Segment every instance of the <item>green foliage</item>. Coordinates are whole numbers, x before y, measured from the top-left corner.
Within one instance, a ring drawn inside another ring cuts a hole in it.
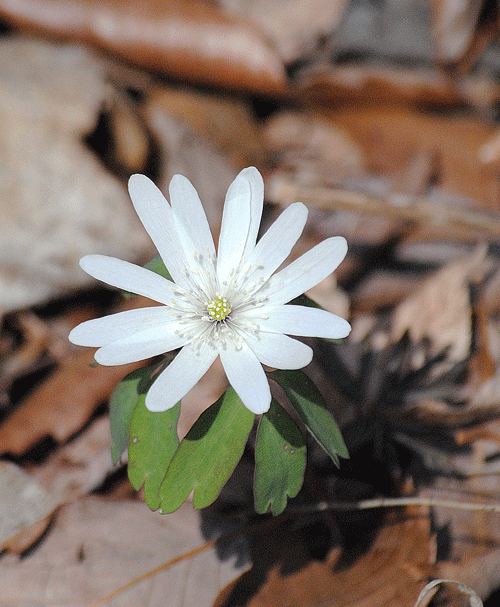
[[[145,268],[150,270],[169,280],[173,280],[172,279],[160,255],[157,255],[154,257],[144,265]]]
[[[195,508],[205,508],[216,499],[241,457],[255,417],[243,404],[232,388],[202,414],[179,445],[177,426],[180,410],[180,403],[168,411],[152,413],[145,406],[145,396],[154,379],[158,364],[131,372],[117,387],[110,400],[110,419],[112,439],[112,459],[116,463],[128,445],[129,460],[128,472],[131,483],[137,489],[144,485],[146,502],[151,509],[172,512],[177,509],[194,489],[193,504]],[[288,498],[295,497],[302,486],[306,459],[306,449],[303,436],[292,418],[274,399],[269,411],[261,417],[257,433],[255,451],[255,510],[263,514],[270,509],[274,516],[285,510]],[[283,389],[301,420],[315,439],[338,466],[340,457],[347,458],[348,453],[337,424],[326,408],[321,394],[313,382],[301,370],[287,371],[277,370],[270,375]],[[167,278],[171,278],[161,259],[158,255],[144,266]],[[314,302],[302,300],[295,303],[315,306]]]
[[[164,412],[150,412],[145,405],[145,395],[141,395],[133,414],[130,429],[128,476],[134,488],[138,489],[144,484],[146,504],[153,510],[157,510],[160,504],[159,489],[168,467],[179,444],[177,433],[177,424],[180,412],[180,402],[170,409]]]
[[[288,303],[295,305],[300,305],[305,307],[309,307],[319,309],[323,309],[322,307],[313,300],[306,295],[302,294]]]
[[[254,415],[243,404],[233,389],[229,388],[219,400],[201,414],[179,446],[173,457],[160,489],[160,506],[163,512],[172,512],[178,509],[194,488],[193,504],[195,508],[203,508],[211,504],[217,497],[242,456],[245,445],[253,425]]]
[[[118,385],[115,389],[110,399],[109,404],[110,424],[112,441],[111,450],[112,459],[114,464],[118,462],[124,451],[128,447],[130,427],[134,410],[138,403],[141,395],[146,393],[151,383],[151,377],[154,367],[145,367],[134,371],[127,375]]]
[[[333,417],[326,408],[323,397],[316,386],[302,370],[276,370],[270,375],[284,390],[298,415],[309,431],[319,444],[338,466],[340,457],[348,459],[349,455],[340,431]]]
[[[262,415],[258,428],[255,451],[255,477],[254,482],[255,508],[258,513],[265,513],[270,506],[273,515],[278,515],[285,509],[287,502],[287,497],[296,497],[302,485],[306,461],[306,449],[303,436],[296,424],[286,411],[273,399],[269,411]]]

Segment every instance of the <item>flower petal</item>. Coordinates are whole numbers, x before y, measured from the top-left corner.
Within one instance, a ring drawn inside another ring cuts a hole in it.
[[[100,318],[89,320],[80,324],[71,331],[68,338],[74,344],[91,347],[99,347],[125,338],[138,332],[164,325],[166,323],[176,322],[168,308],[164,306],[158,306],[128,310]]]
[[[285,260],[289,255],[300,236],[306,223],[308,212],[307,207],[301,203],[294,203],[285,209],[278,218],[261,238],[250,255],[248,261],[257,265],[257,269],[255,273],[267,280]]]
[[[344,258],[347,251],[347,243],[344,237],[332,237],[323,241],[304,254],[282,270],[272,276],[261,291],[274,304],[286,303],[305,292],[320,282],[335,270]]]
[[[271,400],[271,394],[269,384],[265,373],[257,357],[250,347],[244,342],[239,350],[233,349],[221,350],[220,357],[228,380],[246,407],[255,414],[260,414],[265,412],[269,409]]]
[[[170,201],[174,214],[182,223],[188,233],[191,237],[196,248],[199,254],[204,255],[210,254],[215,259],[215,248],[212,236],[205,212],[198,194],[196,190],[188,179],[181,175],[174,175],[169,185]]]
[[[172,282],[147,269],[116,258],[96,254],[84,256],[80,261],[81,268],[91,276],[110,285],[148,298],[165,304],[172,300],[172,289],[176,288]]]
[[[195,350],[189,346],[184,347],[164,371],[157,377],[146,395],[145,404],[150,411],[159,412],[168,410],[178,402],[192,389],[208,370],[217,357],[218,352],[206,344]]]
[[[250,222],[247,239],[245,245],[243,256],[248,257],[256,244],[262,216],[264,199],[264,184],[263,179],[259,171],[254,167],[249,167],[242,170],[239,175],[247,179],[250,186],[250,191],[251,195],[250,202]]]
[[[135,210],[157,249],[175,283],[189,290],[190,286],[185,274],[185,270],[192,262],[194,254],[194,245],[186,238],[181,242],[182,236],[179,235],[179,228],[176,224],[171,207],[159,189],[150,179],[143,175],[135,174],[130,177],[128,187]],[[193,250],[186,252],[186,248],[190,245]]]
[[[283,334],[259,332],[259,337],[248,343],[251,348],[261,363],[273,368],[284,369],[299,369],[309,364],[313,357],[313,350],[307,345]]]
[[[217,274],[221,282],[228,278],[231,270],[237,269],[240,263],[245,249],[251,222],[251,201],[252,197],[251,186],[248,180],[240,173],[228,188],[224,206],[219,240],[217,266]]]
[[[347,321],[340,317],[327,311],[303,306],[289,305],[271,307],[265,307],[248,312],[247,315],[256,319],[262,331],[308,337],[316,337],[336,339],[344,338],[350,333],[351,327]]]
[[[123,338],[103,346],[96,351],[95,356],[95,360],[100,364],[107,366],[112,366],[126,364],[139,361],[159,355],[181,347],[186,344],[186,338],[182,336],[178,333],[179,326],[177,322],[171,322],[173,323],[154,326],[142,331],[134,333]]]

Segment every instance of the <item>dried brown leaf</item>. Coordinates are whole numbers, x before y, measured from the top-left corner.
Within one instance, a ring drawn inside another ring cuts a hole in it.
[[[117,367],[90,367],[93,360],[93,350],[85,350],[78,353],[64,361],[47,380],[34,389],[17,407],[0,427],[0,453],[10,453],[14,455],[21,455],[41,440],[49,436],[58,442],[63,442],[80,429],[89,419],[100,404],[106,402],[114,389],[124,376],[140,365],[136,363]]]
[[[14,552],[23,550],[37,539],[45,529],[48,523],[48,519],[57,505],[52,496],[32,477],[14,464],[6,462],[0,462],[0,550],[8,548]]]
[[[166,516],[151,512],[143,503],[124,501],[110,501],[93,498],[86,498],[60,510],[53,527],[41,546],[28,557],[21,560],[13,556],[4,557],[0,563],[0,603],[5,605],[42,604],[89,605],[160,565],[179,556],[180,562],[122,593],[112,603],[124,606],[164,607],[166,603],[183,607],[205,607],[211,604],[221,587],[232,579],[238,573],[230,563],[220,563],[213,549],[193,557],[181,558],[187,552],[205,544],[199,528],[199,517],[187,503],[174,513]]]
[[[270,155],[274,163],[278,165],[280,170],[290,172],[299,183],[334,184],[348,177],[362,175],[366,170],[362,149],[345,130],[332,121],[318,115],[287,111],[273,115],[267,122],[264,133]]]
[[[427,584],[420,594],[414,607],[428,607],[431,603],[444,607],[483,607],[483,604],[477,594],[470,588],[460,582],[450,579],[437,579]]]
[[[487,167],[480,158],[481,146],[488,141],[494,132],[494,126],[473,117],[432,114],[405,107],[385,105],[352,104],[328,110],[328,116],[346,130],[361,147],[369,170],[387,178],[399,178],[411,161],[422,154],[437,159],[437,169],[433,181],[434,188],[453,196],[462,198],[461,204],[473,205],[494,211],[498,210],[498,174],[494,167]]]
[[[147,129],[136,108],[122,94],[114,94],[107,104],[108,111],[109,129],[113,143],[112,158],[106,159],[119,173],[124,173],[128,175],[135,173],[144,173],[147,167],[152,147]]]
[[[369,549],[347,565],[342,563],[342,551],[336,547],[324,561],[313,561],[301,568],[291,566],[294,560],[304,558],[300,545],[288,545],[293,535],[278,539],[275,534],[268,534],[270,539],[262,538],[258,561],[254,562],[253,569],[244,574],[221,593],[213,607],[233,606],[232,597],[245,597],[247,607],[274,607],[278,605],[299,605],[303,607],[380,607],[401,607],[413,604],[422,588],[434,562],[434,541],[430,534],[428,517],[423,509],[412,508],[404,514],[390,512]],[[261,587],[257,582],[264,570],[267,574]],[[284,563],[292,567],[292,572],[283,573]],[[278,560],[267,573],[267,568],[274,559]]]
[[[433,17],[432,28],[438,59],[446,63],[450,62],[454,63],[461,60],[472,44],[478,24],[480,14],[484,3],[479,0],[432,0],[430,4]]]
[[[399,272],[381,270],[371,272],[368,277],[359,284],[352,295],[354,306],[358,312],[370,312],[379,309],[388,308],[399,303],[414,292],[418,281],[416,277]]]
[[[235,172],[251,165],[261,165],[263,161],[263,144],[259,126],[253,115],[249,104],[245,100],[196,90],[177,87],[157,87],[150,92],[147,113],[160,111],[174,119],[204,140],[205,144],[223,153],[234,167]],[[167,156],[171,154],[171,150],[166,149]]]
[[[469,285],[484,276],[486,251],[486,247],[478,247],[474,254],[460,261],[451,263],[429,278],[422,284],[416,293],[400,304],[393,313],[391,334],[393,341],[398,341],[407,330],[413,342],[419,342],[427,338],[431,341],[433,351],[435,355],[448,348],[447,360],[452,364],[465,360],[469,356],[472,336],[471,316],[472,312],[470,300]]]
[[[451,205],[448,200],[410,196],[393,193],[388,193],[384,196],[374,195],[338,187],[322,187],[314,185],[304,185],[283,177],[278,174],[269,180],[267,193],[270,200],[283,204],[288,204],[300,200],[312,207],[326,211],[345,212],[338,223],[340,227],[338,231],[354,240],[359,227],[363,228],[360,240],[372,244],[377,244],[392,237],[406,235],[408,242],[435,239],[439,237],[476,242],[489,237],[500,237],[500,217],[495,214],[460,208]],[[404,224],[416,227],[410,231]],[[370,238],[370,228],[375,235]],[[379,218],[379,222],[372,219]]]
[[[52,375],[27,395],[0,427],[0,454],[9,453],[20,456],[28,449],[44,438],[49,436],[58,442],[63,442],[80,429],[90,418],[98,406],[108,400],[113,390],[123,377],[134,369],[146,364],[142,362],[115,367],[90,366],[94,359],[94,350],[89,348],[81,349],[63,359]],[[141,297],[135,297],[120,308],[125,309],[150,305],[150,301]]]
[[[100,417],[68,444],[55,451],[44,463],[33,468],[31,472],[32,478],[46,490],[52,501],[59,506],[73,501],[99,487],[114,468],[111,456],[111,437],[108,417]]]
[[[259,33],[241,20],[224,14],[214,3],[201,0],[169,1],[162,2],[135,0],[125,2],[84,0],[0,0],[0,15],[11,25],[27,30],[35,30],[50,36],[81,41],[115,54],[133,64],[182,80],[268,94],[283,93],[286,87],[285,73],[280,59]]]
[[[89,282],[89,278],[78,268],[78,259],[86,253],[107,253],[131,260],[148,254],[150,241],[136,217],[124,187],[105,171],[100,162],[82,143],[82,138],[94,128],[100,106],[106,97],[105,75],[101,64],[88,53],[77,47],[8,36],[0,40],[0,194],[2,217],[0,228],[0,312],[34,304]]]
[[[500,583],[499,567],[500,559],[500,538],[498,520],[498,513],[491,513],[483,511],[472,512],[436,507],[433,510],[436,528],[444,534],[447,549],[443,551],[434,571],[434,577],[458,580],[473,589],[484,601]],[[500,499],[498,488],[498,473],[490,474],[486,473],[463,480],[455,478],[437,478],[430,487],[420,492],[421,496],[437,499],[453,500],[458,502],[499,503]]]
[[[290,63],[311,54],[325,37],[331,34],[338,27],[346,8],[347,0],[275,0],[271,3],[267,0],[221,0],[221,4],[231,13],[240,15],[259,26],[267,35],[285,62]]]
[[[51,455],[45,463],[32,468],[31,472],[24,471],[12,464],[0,463],[0,549],[6,549],[11,553],[17,554],[23,552],[33,545],[46,529],[55,510],[62,505],[73,501],[99,487],[114,468],[110,452],[111,439],[108,418],[102,417],[95,421],[74,440]]]
[[[36,365],[40,358],[50,345],[52,338],[49,326],[38,318],[34,313],[25,312],[20,314],[17,318],[18,323],[23,335],[24,341],[22,345],[14,351],[6,353],[2,358],[0,362],[1,379],[0,384],[3,387],[7,385],[17,376],[21,375]]]
[[[314,68],[301,74],[300,87],[307,99],[323,105],[354,103],[369,103],[378,102],[409,103],[424,106],[454,106],[470,99],[481,103],[482,108],[487,106],[486,97],[490,102],[500,96],[500,87],[490,81],[470,78],[458,80],[446,72],[431,68],[404,68],[396,65],[362,64],[357,63],[350,65],[336,65],[332,68]],[[481,84],[491,91],[489,95],[474,96],[473,92]]]

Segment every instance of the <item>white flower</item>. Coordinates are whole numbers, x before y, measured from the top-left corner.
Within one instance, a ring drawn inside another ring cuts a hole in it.
[[[133,174],[129,182],[129,192],[135,208],[171,275],[172,282],[149,270],[118,259],[99,255],[91,255],[81,258],[80,265],[90,275],[115,287],[147,297],[164,305],[127,311],[84,322],[71,331],[69,338],[75,344],[99,348],[94,357],[101,365],[119,365],[138,361],[176,349],[182,348],[169,366],[157,376],[146,397],[146,407],[152,411],[164,411],[175,405],[199,381],[219,355],[229,381],[247,408],[256,414],[268,411],[271,399],[270,387],[262,365],[280,369],[297,369],[306,366],[313,359],[310,347],[285,335],[339,338],[347,336],[350,330],[348,322],[334,314],[314,308],[285,304],[317,284],[335,270],[346,254],[347,244],[343,237],[328,238],[274,275],[302,233],[307,218],[307,208],[301,203],[294,203],[287,208],[257,243],[257,237],[263,206],[263,180],[256,168],[242,170],[227,191],[217,253],[201,202],[195,189],[187,179],[179,175],[173,176],[169,189],[171,205],[148,177]]]

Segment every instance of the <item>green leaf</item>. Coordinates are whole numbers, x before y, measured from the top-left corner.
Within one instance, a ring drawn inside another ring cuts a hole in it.
[[[172,281],[171,276],[166,267],[160,255],[157,255],[154,257],[144,265],[145,268],[154,272],[167,279]]]
[[[118,385],[115,389],[109,401],[109,408],[111,435],[112,439],[111,452],[113,463],[116,464],[129,444],[129,434],[133,413],[141,394],[145,394],[151,382],[151,377],[154,367],[150,366],[135,370],[127,375]]]
[[[219,400],[203,412],[182,441],[171,462],[160,489],[160,506],[163,512],[171,512],[178,509],[194,488],[193,506],[198,509],[210,505],[217,497],[242,456],[245,445],[253,425],[254,415],[243,404],[233,389],[229,388]]]
[[[153,510],[158,509],[160,504],[159,489],[168,467],[179,444],[177,433],[177,424],[180,412],[180,402],[170,409],[163,412],[150,412],[145,405],[145,395],[141,395],[133,415],[130,432],[128,475],[133,487],[138,490],[144,483],[146,504]]]
[[[294,299],[290,302],[288,303],[295,305],[302,305],[302,306],[314,308],[319,309],[323,309],[322,307],[313,300],[306,295],[305,294],[301,294],[301,295]]]
[[[298,427],[286,411],[273,399],[269,411],[262,415],[257,432],[255,451],[255,475],[254,482],[255,508],[257,512],[263,514],[271,507],[273,515],[278,515],[285,509],[287,502],[287,496],[296,497],[302,485],[306,461],[306,449],[304,439]]]
[[[333,417],[326,408],[323,397],[312,380],[301,370],[276,370],[270,375],[284,390],[295,410],[313,437],[338,466],[340,464],[339,457],[350,458],[340,431]]]

